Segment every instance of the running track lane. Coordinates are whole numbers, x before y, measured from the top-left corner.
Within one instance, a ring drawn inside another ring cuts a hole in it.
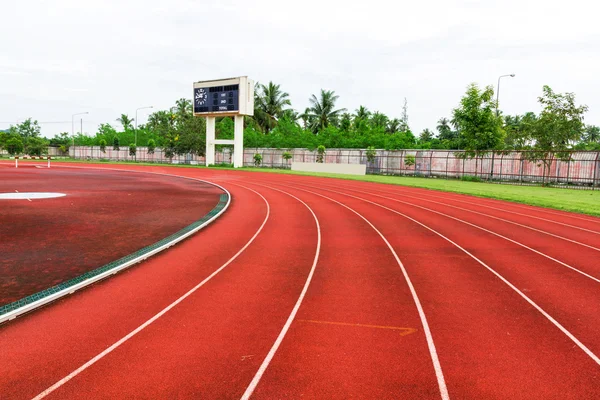
[[[302,204],[281,192],[266,190],[259,193],[267,199],[270,206],[270,218],[260,235],[234,262],[195,293],[118,348],[59,388],[47,398],[73,398],[90,397],[99,392],[103,398],[168,398],[174,396],[181,398],[239,398],[245,389],[276,337],[294,305],[305,282],[314,259],[317,237],[315,224],[308,209]]]
[[[440,398],[440,390],[421,322],[410,291],[397,263],[386,244],[368,223],[351,211],[342,206],[299,191],[292,192],[308,204],[318,216],[321,226],[323,247],[313,281],[296,319],[254,392],[253,398],[410,398]]]
[[[448,320],[447,316],[457,312],[469,314],[469,310],[491,314],[484,320],[468,329],[470,324],[478,320],[471,313],[466,322],[463,314],[454,328],[456,335],[467,330],[470,337],[462,347],[470,347],[476,351],[479,343],[489,346],[489,356],[495,359],[486,361],[490,364],[476,369],[478,359],[474,359],[469,363],[461,365],[455,372],[467,374],[464,380],[472,383],[474,372],[480,370],[484,374],[476,380],[484,391],[478,396],[488,398],[494,397],[503,398],[524,396],[528,398],[550,398],[554,397],[569,398],[588,398],[598,394],[598,388],[592,383],[598,380],[598,365],[590,361],[582,351],[576,348],[579,354],[563,353],[573,345],[561,332],[538,315],[530,316],[539,323],[531,323],[526,317],[533,309],[527,310],[528,305],[514,297],[510,292],[504,293],[508,298],[498,302],[499,294],[493,294],[497,302],[487,300],[488,306],[482,310],[476,309],[487,301],[484,299],[479,300],[472,294],[477,292],[479,287],[485,288],[483,294],[489,297],[488,291],[500,290],[506,292],[506,287],[494,289],[494,280],[497,287],[499,281],[489,274],[471,281],[472,288],[464,288],[468,301],[475,301],[474,305],[457,307],[458,303],[465,303],[459,290],[455,295],[448,293],[448,297],[452,297],[451,308],[443,311],[442,320]],[[591,347],[598,344],[596,329],[598,322],[594,312],[597,306],[594,295],[597,291],[597,287],[590,287],[588,279],[583,280],[580,275],[563,277],[563,290],[567,287],[573,287],[574,291],[579,291],[583,287],[587,288],[586,296],[578,296],[579,304],[564,296],[554,299],[564,309],[582,315],[584,322],[579,324],[588,329],[579,336]],[[411,215],[416,218],[426,222],[430,226],[437,222],[439,231],[443,227],[455,237],[460,236],[463,242],[481,243],[476,232],[470,233],[458,226],[449,226],[448,222],[438,221],[439,217],[427,221],[422,212]],[[448,367],[444,362],[444,358],[447,354],[442,351],[444,344],[443,338],[436,336],[439,343],[442,366],[448,377],[450,392],[452,396],[453,383],[460,379],[452,379],[453,365],[456,361],[466,362],[468,352],[462,348],[458,361],[448,360]],[[464,270],[468,263],[461,262],[459,270],[441,280],[445,286],[450,285],[457,274],[461,284],[469,283]],[[398,246],[408,246],[399,254],[408,255],[418,242],[411,246],[406,237],[398,242]],[[381,217],[382,210],[374,210],[372,206],[363,202],[362,207],[366,207],[365,216],[370,211],[374,218]],[[437,246],[431,249],[424,249],[414,262],[418,265],[419,261],[435,252]],[[443,260],[436,257],[414,272],[416,273]],[[567,321],[572,328],[575,324],[563,314],[556,312],[554,316],[558,316],[560,320]],[[505,324],[501,323],[501,312],[509,314],[513,313],[512,318],[508,318]],[[381,226],[390,227],[389,216],[384,213]],[[538,278],[537,285],[541,287],[556,285],[556,281],[549,284]],[[473,390],[467,387],[460,389],[456,389],[461,397]],[[450,336],[451,346],[456,347],[461,342],[454,336]],[[507,338],[498,337],[498,330],[506,327]],[[490,264],[511,265],[504,260],[495,261],[493,256]],[[543,357],[550,355],[548,361],[535,366]],[[519,338],[527,341],[521,345],[513,343]],[[445,328],[439,326],[439,330],[432,328],[434,335]],[[538,337],[550,338],[549,342],[539,341]],[[482,277],[492,281],[484,286]],[[346,199],[345,202],[349,204],[360,200]],[[542,271],[536,270],[532,275],[543,275]],[[522,321],[515,331],[515,320]],[[502,395],[498,385],[508,391]],[[431,288],[423,293],[430,294],[435,290]],[[489,338],[481,337],[488,330]],[[497,242],[492,237],[487,240],[493,243]],[[432,270],[425,277],[431,279]],[[501,354],[501,360],[496,360],[497,354]],[[443,270],[436,273],[446,272],[449,264]],[[431,243],[435,240],[428,240],[421,243]],[[531,330],[531,325],[540,325]],[[409,235],[408,239],[413,239],[415,235]],[[414,265],[407,260],[408,267]],[[536,264],[545,267],[544,262]],[[554,288],[555,294],[562,294]],[[432,311],[432,319],[437,315]],[[392,227],[391,234],[397,231]],[[362,206],[357,202],[357,209]],[[473,337],[473,332],[480,337]],[[503,342],[507,347],[503,350]],[[319,187],[324,186],[319,181]],[[332,196],[330,191],[326,196]],[[522,379],[525,375],[529,379]],[[518,275],[524,273],[520,270]],[[596,392],[591,391],[594,387]]]
[[[476,273],[470,282],[473,285],[463,285],[463,283],[450,280],[451,284],[443,300],[439,300],[439,304],[434,303],[435,308],[439,307],[441,308],[446,307],[452,316],[453,314],[458,321],[456,324],[456,328],[460,328],[461,319],[465,325],[463,330],[458,329],[454,334],[446,332],[452,330],[443,322],[449,318],[444,316],[440,317],[442,321],[441,326],[433,322],[434,316],[430,317],[433,334],[436,340],[442,363],[447,379],[450,390],[450,394],[452,398],[454,387],[458,383],[453,381],[458,378],[454,374],[451,364],[446,367],[444,358],[448,355],[443,355],[446,351],[442,351],[442,347],[446,346],[443,342],[439,343],[438,336],[443,334],[446,338],[450,337],[451,346],[449,352],[460,353],[457,357],[464,356],[463,364],[458,371],[463,380],[459,382],[463,387],[464,392],[454,393],[457,397],[466,397],[477,398],[482,390],[489,390],[488,397],[493,398],[493,397],[502,398],[502,394],[510,390],[517,391],[517,397],[521,394],[518,390],[524,385],[532,386],[529,390],[539,389],[537,393],[533,393],[532,398],[539,397],[544,397],[544,394],[548,394],[545,398],[562,398],[577,397],[581,398],[598,397],[596,393],[590,391],[597,386],[597,377],[596,380],[596,386],[589,384],[589,379],[590,374],[597,373],[597,366],[590,368],[585,366],[581,367],[577,367],[578,357],[572,358],[572,352],[582,351],[571,346],[563,351],[561,347],[553,348],[549,351],[555,356],[564,353],[564,362],[556,362],[552,365],[547,365],[547,359],[552,358],[542,351],[538,354],[534,351],[528,352],[527,350],[524,354],[531,357],[520,356],[518,359],[519,363],[523,362],[526,365],[531,365],[534,372],[543,367],[548,370],[552,374],[551,368],[558,369],[558,373],[554,374],[559,376],[562,371],[565,374],[554,381],[546,380],[536,380],[537,375],[528,373],[520,374],[521,386],[510,386],[515,380],[517,384],[519,378],[514,374],[507,381],[500,379],[494,380],[495,376],[502,378],[509,368],[501,368],[501,372],[498,372],[490,377],[485,374],[486,369],[498,368],[498,362],[501,367],[506,363],[514,362],[509,356],[513,353],[510,353],[511,345],[515,345],[517,350],[524,346],[528,345],[527,336],[522,333],[515,338],[512,338],[507,355],[503,352],[497,351],[503,349],[502,344],[505,339],[501,336],[505,333],[502,330],[502,322],[507,320],[518,327],[522,327],[524,325],[529,326],[527,322],[531,318],[536,318],[531,315],[531,311],[525,310],[522,299],[518,301],[516,306],[512,306],[515,302],[514,300],[509,300],[507,304],[511,306],[507,307],[503,302],[498,300],[499,295],[496,294],[497,288],[492,285],[498,285],[497,279],[480,279],[478,275],[487,276],[490,272],[486,273],[482,266],[478,265],[478,269],[473,268],[473,271],[469,268],[465,268],[466,263],[462,264],[458,261],[460,269],[455,266],[456,270],[452,276],[456,281],[470,276]],[[361,203],[366,207],[365,216],[369,212],[373,214],[373,218],[369,216],[375,223],[375,217],[382,218],[381,222],[375,224],[380,225],[380,229],[386,233],[385,229],[390,229],[390,233],[385,235],[391,237],[398,232],[398,227],[405,228],[404,223],[396,222],[399,217],[390,217],[388,213],[384,210],[374,206],[365,206],[366,203],[359,201],[361,200],[354,199],[357,203],[352,206],[358,208],[358,204]],[[479,293],[480,298],[476,296],[472,301],[476,302],[476,306],[470,306],[482,314],[486,314],[485,310],[479,310],[477,308],[488,309],[487,313],[490,314],[491,324],[482,326],[481,324],[465,322],[465,314],[472,315],[462,310],[457,304],[462,305],[472,296],[472,292]],[[531,323],[532,326],[531,331],[537,333],[539,337],[531,346],[535,349],[537,345],[547,352],[545,345],[537,344],[538,341],[546,344],[550,341],[557,340],[560,344],[561,340],[556,338],[554,334],[548,334],[545,329],[533,329],[538,327],[538,323]],[[240,172],[210,171],[202,170],[202,175],[215,177],[216,176],[223,179],[237,179],[241,177],[246,181],[249,177],[248,173]],[[427,270],[427,268],[440,264],[440,259],[434,257],[430,263],[426,264],[423,268],[427,273],[420,271],[424,276],[425,283],[428,284],[435,271]],[[484,253],[489,252],[492,260],[488,263],[494,267],[493,255],[502,251],[503,245],[499,245],[499,240],[491,238],[486,240],[497,244],[489,249],[485,249]],[[495,310],[494,304],[497,304],[498,310],[504,313],[512,312],[513,318],[506,318],[496,317],[491,313],[489,309]],[[258,394],[262,384],[268,383],[267,379],[269,374],[269,369],[276,365],[277,359],[279,352],[273,360],[273,364],[268,368],[263,381],[262,380],[257,389]],[[464,223],[460,228],[457,224],[455,229],[450,229],[451,233],[456,237],[461,236],[461,229],[464,230]],[[338,182],[345,183],[348,181],[336,181],[328,179],[315,179],[308,182],[317,182],[320,184],[327,182]],[[285,348],[288,340],[298,322],[295,322],[290,330],[288,337],[283,341],[281,351]],[[484,352],[475,351],[482,346],[486,350],[490,349],[494,350],[494,356],[489,356]],[[477,235],[472,233],[466,236],[465,240],[470,241],[477,242]],[[437,221],[443,227],[447,222],[440,215],[432,219]],[[409,270],[411,264],[406,260],[403,252],[398,251]],[[270,180],[274,175],[260,174],[254,174],[250,175],[263,178],[268,176]],[[419,249],[419,247],[409,247],[405,249],[407,254],[411,252]],[[422,300],[428,314],[429,301],[424,298]],[[174,169],[159,167],[154,170],[163,170],[167,172],[174,171]],[[377,185],[373,186],[366,184],[364,188],[371,188],[377,186],[381,186],[385,188],[391,187],[387,185]],[[484,372],[484,381],[480,384],[477,377]],[[452,255],[447,265],[452,266],[452,259],[458,259],[457,255]],[[455,290],[455,286],[466,286],[463,292]],[[477,342],[479,337],[488,338],[488,342]],[[420,294],[419,283],[415,275],[415,285]],[[440,243],[435,243],[437,244],[432,251],[443,248]],[[373,197],[370,201],[377,202],[381,202],[380,198]],[[186,174],[199,173],[194,170],[186,170]],[[332,193],[323,191],[323,194],[327,196],[333,196]],[[471,340],[464,340],[464,335],[470,335]],[[350,194],[365,197],[361,194],[353,192],[349,192]],[[340,197],[340,201],[348,201],[347,197]],[[544,211],[544,218],[553,218],[551,215],[547,215]],[[568,381],[573,383],[573,387],[567,387]],[[424,210],[416,212],[419,215],[424,215]],[[510,298],[516,297],[520,299],[514,292],[512,296],[507,296]],[[551,381],[546,385],[541,385],[541,382]],[[402,244],[394,242],[394,247],[399,246]],[[290,188],[279,186],[282,189],[287,190]],[[465,269],[469,270],[469,275],[464,271]],[[125,166],[124,169],[130,169],[130,166]],[[400,204],[394,204],[393,207],[398,207]],[[408,237],[403,239],[407,240],[411,238],[409,234]],[[456,248],[452,246],[452,251],[455,252]],[[473,360],[473,365],[470,364],[469,360]],[[510,330],[510,334],[511,332],[514,336],[514,330]],[[494,382],[497,387],[491,387]],[[502,311],[503,305],[507,310]],[[36,316],[33,314],[25,318]],[[503,387],[503,384],[510,387],[507,388]],[[371,371],[363,372],[364,373],[373,373]],[[463,298],[467,292],[466,300]],[[391,201],[388,207],[392,207]],[[424,240],[430,240],[426,236]],[[533,292],[538,288],[532,288]],[[0,334],[3,332],[0,327]],[[519,212],[524,212],[522,208]],[[433,235],[434,239],[438,235]],[[312,292],[312,287],[308,293]],[[452,298],[452,302],[447,300]],[[401,377],[396,377],[396,379],[401,379]],[[458,293],[464,293],[460,296]],[[540,314],[534,310],[537,315]],[[540,366],[536,364],[545,364]],[[302,306],[301,311],[305,308]],[[450,328],[454,328],[452,324]],[[493,336],[495,332],[497,336]],[[547,263],[544,260],[543,264]],[[494,288],[491,291],[490,287]],[[497,346],[496,342],[500,343]],[[569,293],[568,290],[564,292]],[[266,182],[261,180],[262,183]],[[443,243],[449,243],[445,241]],[[460,254],[465,255],[462,252]],[[527,369],[523,367],[521,369]]]
[[[0,326],[0,391],[2,399],[31,398],[81,365],[143,323],[204,279],[234,255],[257,232],[266,215],[266,205],[262,199],[250,191],[237,187],[232,187],[232,204],[227,212],[204,230],[172,248],[107,280],[94,285],[32,313]]]

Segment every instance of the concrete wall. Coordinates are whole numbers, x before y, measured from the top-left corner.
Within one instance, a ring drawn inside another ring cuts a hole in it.
[[[291,169],[294,171],[319,172],[326,173],[332,173],[354,175],[366,175],[366,164],[333,164],[305,162],[291,162]]]

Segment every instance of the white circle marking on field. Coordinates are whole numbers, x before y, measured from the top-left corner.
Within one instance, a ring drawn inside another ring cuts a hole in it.
[[[63,193],[45,192],[12,192],[10,193],[0,193],[0,200],[18,200],[39,199],[43,199],[63,197],[67,195]]]

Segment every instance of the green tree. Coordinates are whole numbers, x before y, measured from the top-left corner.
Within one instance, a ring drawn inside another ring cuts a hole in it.
[[[119,138],[116,135],[113,139],[113,150],[120,150]]]
[[[33,119],[29,118],[22,122],[9,128],[9,132],[18,135],[22,138],[24,143],[30,138],[40,137],[41,129],[39,125],[37,120],[31,121]]]
[[[334,91],[329,91],[321,89],[319,98],[313,94],[309,100],[311,105],[309,108],[309,118],[312,122],[311,128],[314,134],[329,126],[332,122],[337,120],[338,116],[347,109],[335,109],[335,103],[339,98]]]
[[[277,121],[282,115],[286,106],[291,106],[291,102],[289,99],[289,94],[281,90],[281,86],[270,81],[267,85],[257,84],[255,92],[255,117],[266,133],[268,133],[277,125]]]
[[[494,93],[492,86],[488,86],[482,91],[475,83],[468,86],[466,93],[461,100],[459,107],[453,110],[453,122],[458,129],[466,151],[465,155],[470,158],[479,156],[495,149],[498,149],[503,141],[504,135],[501,118],[496,116],[495,112],[496,108],[496,104],[493,98]]]
[[[149,139],[147,147],[147,153],[150,154],[154,154],[156,146],[156,143],[154,139]]]
[[[135,157],[137,153],[137,146],[135,144],[131,143],[129,146],[129,154],[131,157]]]
[[[398,132],[403,125],[401,121],[397,118],[393,118],[395,119],[390,120],[388,126],[387,132],[391,134]]]
[[[38,137],[29,137],[26,141],[24,147],[24,151],[27,155],[34,156],[40,156],[43,154],[47,153],[47,149],[48,143],[44,138]]]
[[[419,141],[422,142],[429,142],[433,140],[434,136],[432,132],[428,129],[424,129],[419,136]]]
[[[125,114],[121,114],[121,116],[115,120],[118,122],[122,125],[125,132],[126,132],[132,129],[132,125],[134,121],[135,120],[129,117],[129,116]]]
[[[317,148],[317,153],[316,162],[319,163],[323,163],[325,158],[326,149],[325,146],[321,145],[320,144]]]
[[[373,113],[373,114],[370,121],[373,128],[378,129],[385,131],[389,130],[388,129],[389,118],[384,114],[377,111],[377,112]]]
[[[600,143],[600,127],[592,125],[587,125],[585,128],[583,138],[586,143]]]
[[[506,149],[517,150],[525,149],[531,139],[531,133],[537,117],[532,111],[525,114],[513,116],[508,115],[504,117],[504,129],[506,133],[505,140],[504,139]]]
[[[99,140],[99,144],[100,150],[102,153],[105,153],[106,151],[107,142],[106,139],[103,138]]]
[[[542,96],[537,98],[542,107],[542,111],[532,128],[531,136],[534,141],[533,151],[527,153],[530,161],[544,164],[544,183],[550,171],[550,166],[554,158],[569,162],[571,158],[570,145],[580,140],[585,128],[583,121],[585,112],[589,109],[586,105],[576,106],[575,101],[575,96],[572,92],[563,94],[553,92],[549,86],[544,85]]]
[[[17,155],[22,153],[24,148],[22,139],[18,136],[11,136],[5,141],[4,146],[4,147],[8,153],[12,156]]]

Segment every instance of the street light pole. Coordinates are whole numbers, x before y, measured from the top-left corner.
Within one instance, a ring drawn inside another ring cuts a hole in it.
[[[148,106],[146,107],[141,107],[136,109],[135,118],[135,126],[134,133],[135,131],[134,141],[134,145],[137,146],[137,114],[138,110],[145,109],[153,108],[153,106]]]
[[[77,113],[72,115],[72,132],[73,146],[75,145],[74,140],[74,116],[80,115],[89,114],[89,112],[83,112],[81,113]]]
[[[498,80],[497,91],[496,117],[500,116],[499,115],[499,101],[500,83],[500,79],[504,77],[515,77],[515,74],[506,74],[508,75],[503,75],[499,76]]]

